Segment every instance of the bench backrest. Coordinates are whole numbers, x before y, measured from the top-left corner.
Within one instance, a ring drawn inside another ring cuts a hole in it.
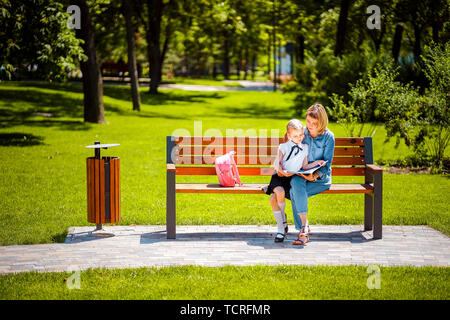
[[[285,138],[237,137],[197,137],[187,136],[181,137],[167,136],[167,163],[176,164],[176,175],[216,175],[214,164],[214,158],[230,151],[236,151],[236,162],[238,166],[240,175],[260,176],[273,174],[272,164],[276,157],[279,144],[285,142]],[[334,154],[332,164],[332,174],[336,176],[365,176],[365,164],[373,164],[372,137],[336,137]]]

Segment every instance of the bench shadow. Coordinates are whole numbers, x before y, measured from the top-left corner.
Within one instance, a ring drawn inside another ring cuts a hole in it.
[[[199,232],[189,233],[177,232],[176,239],[166,239],[166,230],[142,234],[140,242],[141,245],[170,241],[195,242],[236,241],[246,241],[248,245],[253,246],[263,247],[267,249],[286,249],[284,248],[300,249],[304,246],[293,246],[292,241],[296,239],[298,233],[293,231],[288,233],[283,243],[274,243],[276,232]],[[310,242],[340,242],[363,243],[374,241],[367,233],[367,231],[362,230],[343,233],[323,232],[318,232],[310,234]]]

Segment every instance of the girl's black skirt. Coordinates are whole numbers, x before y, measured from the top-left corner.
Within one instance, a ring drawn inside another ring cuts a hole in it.
[[[275,172],[272,176],[266,192],[267,195],[271,195],[273,193],[273,189],[279,186],[283,187],[285,192],[285,198],[289,199],[290,201],[290,190],[291,186],[290,183],[293,176],[287,177],[282,177],[278,176]]]

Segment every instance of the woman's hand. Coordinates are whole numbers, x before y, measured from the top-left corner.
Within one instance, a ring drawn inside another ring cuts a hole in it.
[[[309,181],[315,181],[314,176],[313,178],[313,174],[304,175],[304,174],[299,173],[298,175]]]
[[[323,166],[326,162],[323,160],[316,160],[315,163],[317,165]]]

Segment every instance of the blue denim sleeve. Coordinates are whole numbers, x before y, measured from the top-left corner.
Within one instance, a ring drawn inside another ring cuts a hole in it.
[[[334,135],[330,130],[324,146],[324,158],[323,160],[327,161],[326,165],[323,167],[316,171],[321,179],[329,173],[331,172],[331,169],[332,161],[334,153],[335,141]]]

